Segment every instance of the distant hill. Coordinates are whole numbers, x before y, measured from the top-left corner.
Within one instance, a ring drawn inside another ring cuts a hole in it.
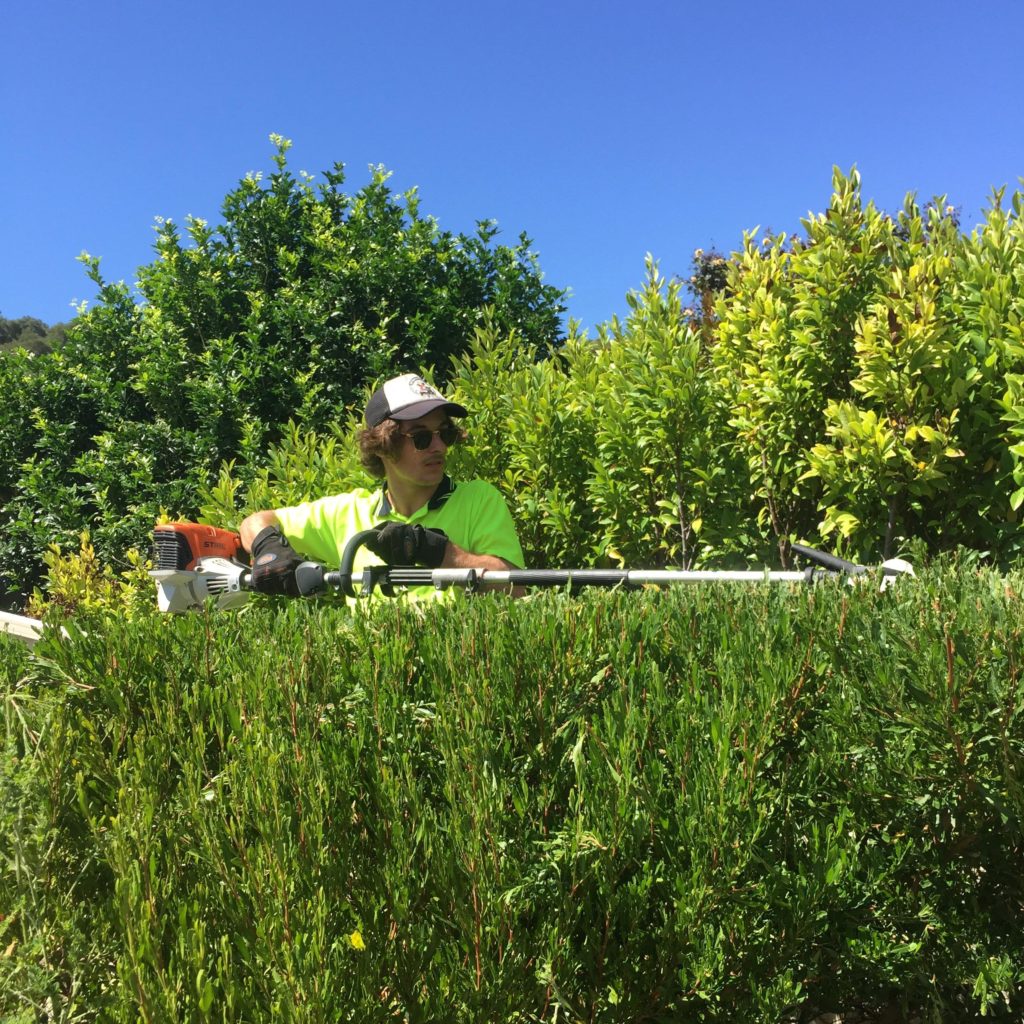
[[[0,351],[9,350],[16,348],[24,348],[35,354],[46,354],[64,341],[67,324],[61,323],[50,326],[35,317],[25,316],[15,319],[8,319],[0,315]]]

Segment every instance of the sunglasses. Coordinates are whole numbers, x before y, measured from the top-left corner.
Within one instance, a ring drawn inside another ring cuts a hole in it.
[[[402,436],[410,438],[416,450],[426,450],[432,442],[435,435],[439,437],[446,447],[450,447],[458,441],[460,434],[459,428],[452,424],[448,424],[434,431],[423,428],[403,433]]]

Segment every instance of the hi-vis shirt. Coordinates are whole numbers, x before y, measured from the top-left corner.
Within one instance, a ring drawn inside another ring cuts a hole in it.
[[[347,541],[357,533],[391,521],[417,524],[443,530],[450,540],[462,549],[476,554],[497,556],[520,568],[524,566],[524,558],[512,518],[501,494],[494,486],[482,480],[455,483],[446,475],[429,501],[409,517],[402,516],[390,506],[384,488],[373,492],[361,489],[275,510],[283,533],[300,556],[338,568]],[[381,564],[381,560],[365,546],[356,553],[354,568],[357,572],[369,565]],[[431,594],[441,594],[431,588],[413,588]]]

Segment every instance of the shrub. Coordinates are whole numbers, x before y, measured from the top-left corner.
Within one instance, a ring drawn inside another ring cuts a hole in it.
[[[972,569],[926,575],[879,596],[869,587],[724,587],[629,594],[543,595],[516,603],[487,596],[416,609],[386,603],[354,617],[336,605],[264,602],[236,615],[157,617],[90,631],[88,622],[42,640],[32,663],[5,650],[2,874],[12,955],[0,960],[5,1014],[51,997],[54,1012],[91,1019],[498,1020],[777,1020],[800,1011],[900,1011],[933,1020],[1018,1019],[1024,1005],[1021,769],[1024,757],[1020,579]]]
[[[968,237],[961,233],[955,211],[941,197],[923,209],[911,195],[895,219],[861,202],[859,175],[836,172],[829,210],[804,221],[805,239],[770,238],[761,243],[749,234],[718,303],[719,335],[713,354],[719,384],[732,412],[729,446],[746,460],[759,521],[775,537],[784,558],[787,541],[821,532],[860,559],[890,554],[910,537],[926,538],[934,551],[969,545],[1008,561],[1020,554],[1017,510],[1024,499],[1017,462],[1018,380],[1022,367],[1024,233],[1020,223],[1024,193],[1015,193],[1008,214],[998,191],[981,227]]]
[[[189,518],[197,513],[199,489],[215,482],[220,464],[229,460],[248,481],[263,467],[266,451],[295,422],[305,431],[328,432],[370,381],[411,367],[433,365],[442,379],[489,307],[495,324],[543,352],[558,345],[564,293],[545,283],[526,235],[510,246],[498,244],[494,222],[481,221],[471,235],[442,231],[434,219],[421,213],[415,189],[396,197],[382,168],[372,168],[370,182],[352,195],[345,194],[342,164],[324,173],[321,182],[287,168],[288,141],[274,135],[274,169],[268,177],[250,173],[226,196],[217,227],[190,218],[182,231],[173,221],[158,222],[155,262],[138,269],[139,303],[125,284],[104,281],[97,258],[81,257],[98,291],[96,306],[80,311],[60,349],[32,360],[22,352],[0,353],[0,386],[20,398],[0,414],[0,573],[9,592],[25,595],[42,575],[41,555],[53,542],[66,547],[86,528],[104,559],[121,567],[125,548],[142,544],[161,508]]]

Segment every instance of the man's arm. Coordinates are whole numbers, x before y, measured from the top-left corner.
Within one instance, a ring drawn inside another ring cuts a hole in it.
[[[512,563],[497,556],[468,552],[454,543],[449,539],[440,568],[470,568],[503,570],[520,568]]]
[[[243,520],[239,527],[239,535],[242,546],[247,552],[251,552],[254,539],[261,531],[269,526],[275,526],[280,528],[280,522],[275,510],[265,510],[254,513]]]
[[[441,568],[471,568],[485,570],[516,570],[520,567],[509,561],[494,555],[478,554],[466,551],[449,540],[445,552]],[[527,593],[524,587],[510,587],[506,584],[487,584],[486,574],[481,582],[481,590],[495,589],[508,592],[514,597],[523,597]]]
[[[252,559],[251,581],[255,589],[264,593],[298,596],[299,592],[294,572],[301,560],[281,531],[279,518],[274,510],[264,510],[247,517],[239,526],[239,537],[243,548],[251,553]]]

